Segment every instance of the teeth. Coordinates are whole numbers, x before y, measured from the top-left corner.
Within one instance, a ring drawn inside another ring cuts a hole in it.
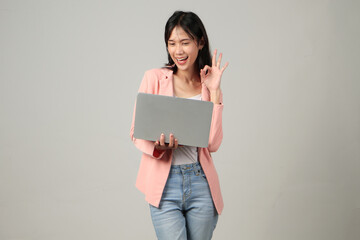
[[[179,58],[176,60],[181,61],[187,59],[187,57],[180,59]]]

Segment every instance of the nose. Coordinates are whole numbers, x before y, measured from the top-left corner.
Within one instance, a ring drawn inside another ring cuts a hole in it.
[[[181,45],[182,44],[177,44],[176,47],[175,51],[176,49],[175,53],[176,51],[176,54],[182,54],[183,53],[183,49]]]

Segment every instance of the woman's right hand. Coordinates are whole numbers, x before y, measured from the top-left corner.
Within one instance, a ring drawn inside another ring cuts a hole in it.
[[[170,149],[176,149],[178,146],[178,141],[174,136],[173,134],[170,134],[169,138],[169,142],[167,145],[165,142],[165,135],[162,133],[160,137],[160,140],[157,140],[155,143],[155,148],[158,150],[164,151]]]

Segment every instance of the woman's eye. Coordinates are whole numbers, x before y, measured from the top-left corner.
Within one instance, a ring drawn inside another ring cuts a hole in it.
[[[183,45],[188,45],[190,43],[188,42],[183,42]]]

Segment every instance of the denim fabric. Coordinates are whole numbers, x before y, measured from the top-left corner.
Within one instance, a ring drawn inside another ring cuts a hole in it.
[[[206,240],[211,239],[218,220],[218,215],[213,203],[210,191],[206,177],[199,162],[193,164],[177,165],[172,166],[164,189],[159,208],[150,205],[150,209],[152,220],[158,239],[163,240],[189,239],[190,240]]]

